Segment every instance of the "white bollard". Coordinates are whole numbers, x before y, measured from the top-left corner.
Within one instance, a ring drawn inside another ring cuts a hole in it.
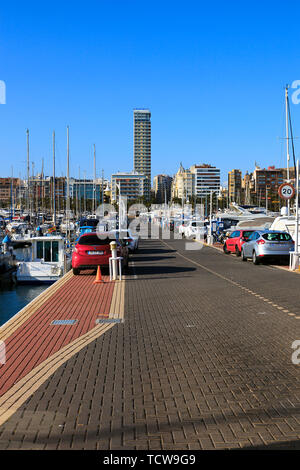
[[[110,246],[112,254],[112,276],[113,280],[117,280],[117,246],[116,241],[112,241],[111,243],[110,241]]]
[[[207,244],[209,245],[213,245],[213,235],[208,235],[207,238]]]

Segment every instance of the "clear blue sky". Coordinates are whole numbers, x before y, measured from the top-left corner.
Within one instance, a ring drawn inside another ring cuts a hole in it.
[[[35,169],[40,170],[42,156],[45,160],[45,173],[51,173],[51,145],[53,128],[57,137],[57,174],[66,172],[66,125],[70,126],[72,175],[78,175],[78,166],[91,177],[93,170],[92,143],[97,147],[97,174],[104,168],[106,177],[116,170],[131,171],[133,163],[133,107],[149,107],[152,113],[152,176],[161,172],[174,174],[181,160],[186,167],[196,163],[206,162],[222,167],[222,181],[227,180],[227,171],[233,168],[253,170],[255,159],[261,166],[285,164],[284,141],[278,138],[284,136],[284,85],[300,78],[299,31],[300,8],[294,3],[267,1],[230,2],[184,1],[89,0],[85,2],[67,1],[19,1],[2,3],[0,15],[0,43],[1,65],[0,79],[7,83],[7,105],[0,105],[1,129],[0,134],[1,176],[10,175],[13,164],[15,175],[26,173],[26,127],[30,130],[31,159],[35,162]],[[295,136],[300,136],[300,105],[292,105]],[[300,149],[300,140],[295,142],[297,157]]]

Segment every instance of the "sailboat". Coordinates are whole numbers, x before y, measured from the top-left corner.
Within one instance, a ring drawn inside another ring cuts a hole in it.
[[[61,235],[41,236],[37,236],[33,233],[29,233],[21,237],[17,237],[12,243],[18,266],[17,279],[19,283],[50,283],[56,281],[66,273],[71,268],[71,259],[67,254],[65,248],[65,240]],[[54,226],[56,223],[56,206],[55,201],[56,197],[55,188],[55,133],[53,130],[53,220]],[[27,149],[29,148],[27,138]],[[28,163],[29,161],[29,150],[28,152]]]
[[[277,230],[289,232],[295,242],[296,237],[295,222],[295,215],[291,215],[290,210],[291,210],[290,203],[289,199],[286,206],[281,208],[281,215],[278,217],[276,217],[269,230]],[[293,135],[290,110],[288,92],[288,85],[285,88],[286,127],[286,139],[287,143],[286,147],[287,159],[287,182],[290,182],[290,155],[289,150],[290,148],[289,141],[291,141],[293,155],[295,174],[295,181],[296,179],[296,167],[294,147],[293,139]],[[295,251],[299,251],[299,247],[295,247]],[[298,238],[299,241],[299,235]]]

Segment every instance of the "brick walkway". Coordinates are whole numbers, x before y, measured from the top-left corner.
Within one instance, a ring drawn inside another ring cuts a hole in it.
[[[283,448],[300,448],[300,390],[299,367],[291,363],[291,343],[300,337],[300,309],[298,291],[299,276],[267,266],[253,266],[206,247],[198,251],[184,251],[184,241],[168,241],[167,245],[158,240],[142,242],[140,252],[133,257],[134,265],[125,285],[125,323],[119,324],[76,354],[55,372],[0,428],[0,449],[166,449]]]
[[[19,320],[13,321],[8,325],[4,326],[1,331],[0,340],[5,338],[6,354],[6,363],[0,367],[0,397],[16,383],[49,357],[77,338],[83,335],[95,327],[95,320],[100,316],[108,318],[109,314],[114,284],[107,282],[100,285],[92,284],[95,277],[94,272],[79,276],[73,276],[71,272],[67,275],[68,280],[64,283],[37,308],[33,308],[29,315],[24,318],[20,316]],[[74,324],[56,325],[51,322],[59,320],[76,322]]]

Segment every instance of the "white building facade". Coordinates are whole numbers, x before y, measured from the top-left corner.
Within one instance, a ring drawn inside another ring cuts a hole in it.
[[[134,172],[119,172],[112,175],[111,180],[111,198],[112,202],[117,202],[119,193],[122,196],[126,196],[128,200],[132,200],[140,198],[144,196],[145,190],[145,186],[146,176],[137,172],[133,171]]]
[[[203,198],[210,195],[212,191],[212,193],[220,193],[220,169],[215,167],[208,164],[201,164],[199,165],[193,165],[190,170],[194,177],[194,196],[198,198]]]

